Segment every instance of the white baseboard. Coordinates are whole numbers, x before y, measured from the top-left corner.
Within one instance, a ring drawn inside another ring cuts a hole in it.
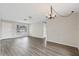
[[[28,37],[26,36],[21,36],[17,37],[12,37],[4,38],[0,38],[0,40],[7,39],[14,39],[19,38]]]
[[[41,37],[35,36],[33,36],[29,35],[29,37],[32,37],[44,39],[46,37],[39,36]]]

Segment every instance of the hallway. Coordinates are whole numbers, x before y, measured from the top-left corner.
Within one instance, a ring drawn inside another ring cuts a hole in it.
[[[9,39],[0,40],[0,55],[3,56],[68,56],[73,55],[74,56],[78,55],[77,49],[75,49],[75,48],[62,45],[54,43],[49,42],[47,43],[47,47],[44,47],[44,39],[35,38],[31,37],[23,37],[23,38]]]

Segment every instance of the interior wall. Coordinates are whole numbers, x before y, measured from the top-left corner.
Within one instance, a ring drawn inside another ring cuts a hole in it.
[[[13,22],[7,21],[1,21],[1,25],[0,29],[1,35],[0,39],[13,38],[25,36],[29,35],[28,34],[28,25],[26,24]],[[25,25],[27,28],[27,32],[25,32],[17,33],[17,24],[21,25]]]
[[[29,32],[28,28],[28,24],[20,23],[13,23],[13,25],[14,31],[13,29],[14,34],[13,32],[14,37],[17,37],[28,36]],[[17,33],[17,25],[26,26],[26,30],[27,28],[26,32],[23,32]]]
[[[29,36],[38,37],[39,38],[43,38],[43,23],[37,22],[38,23],[34,23],[30,24],[29,29],[29,34],[30,32]]]
[[[78,42],[77,40],[78,46],[78,50],[79,48],[79,13],[78,16],[78,24],[77,22],[78,26],[78,33],[77,31],[78,37]]]
[[[0,22],[0,39],[1,37],[1,20]]]
[[[54,19],[48,21],[47,24],[47,41],[55,42],[61,44],[72,46],[77,47],[77,14],[74,14],[74,15],[67,17],[58,17]]]
[[[2,30],[1,34],[2,32],[1,37],[3,38],[7,38],[12,37],[12,32],[13,34],[12,28],[12,24],[9,22],[2,22]]]

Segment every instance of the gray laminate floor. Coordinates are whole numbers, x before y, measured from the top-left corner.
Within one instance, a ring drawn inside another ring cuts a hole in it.
[[[71,55],[75,56],[78,55],[77,50],[71,47],[71,48],[66,46],[60,45],[53,43],[48,42],[47,45],[47,47],[44,47],[44,39],[40,39],[31,37],[24,37],[24,38],[10,39],[8,39],[0,40],[0,56],[67,56]]]

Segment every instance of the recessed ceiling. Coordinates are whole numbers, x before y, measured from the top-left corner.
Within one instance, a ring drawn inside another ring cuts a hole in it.
[[[11,20],[12,22],[12,20],[20,22],[29,23],[41,21],[46,18],[45,17],[47,14],[48,16],[48,14],[50,10],[50,5],[52,4],[48,3],[1,3],[0,6],[0,16],[1,14],[0,19],[9,20]],[[53,8],[60,14],[63,15],[67,14],[71,11],[75,11],[75,13],[79,12],[79,4],[77,3],[52,3]],[[29,18],[30,15],[31,18]],[[28,20],[23,20],[26,19]]]

